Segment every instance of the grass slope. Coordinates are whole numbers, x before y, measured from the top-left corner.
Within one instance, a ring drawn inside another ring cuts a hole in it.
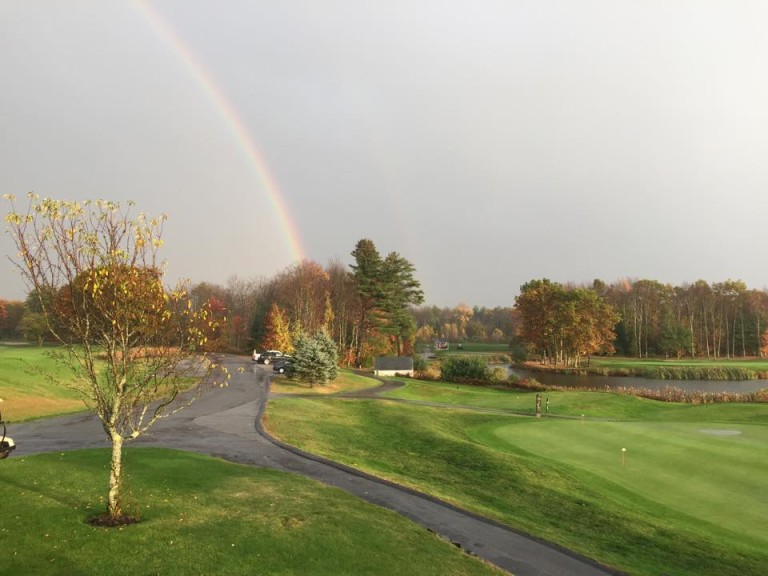
[[[286,376],[282,376],[274,375],[270,389],[271,392],[281,394],[300,394],[325,395],[357,391],[377,387],[382,383],[378,380],[346,369],[340,369],[337,378],[331,382],[325,385],[311,385],[293,380]]]
[[[84,520],[105,506],[100,496],[106,485],[108,454],[105,449],[7,459],[0,464],[0,483],[3,487],[2,504],[0,574],[73,575],[197,574],[344,575],[416,574],[449,575],[488,575],[501,573],[464,553],[397,514],[370,505],[345,493],[293,475],[232,464],[211,458],[177,451],[140,448],[127,450],[129,505],[141,514],[141,523],[117,529],[92,528]]]
[[[768,442],[768,427],[742,424],[726,429],[719,425],[696,423],[594,422],[579,423],[571,421],[540,420],[536,422],[518,422],[500,427],[496,425],[472,432],[474,437],[497,449],[517,453],[523,451],[540,459],[548,458],[597,477],[648,501],[653,502],[690,517],[695,521],[715,525],[721,538],[730,538],[734,546],[749,541],[754,548],[768,547],[768,533],[763,529],[768,515],[768,499],[760,498],[768,471],[768,463],[761,457]],[[718,435],[737,431],[739,435]],[[622,447],[626,450],[622,459]]]
[[[601,418],[675,422],[679,421],[698,422],[741,422],[768,425],[768,405],[755,403],[744,404],[726,403],[699,405],[661,402],[643,398],[607,392],[561,391],[542,392],[543,404],[549,399],[549,414],[553,416],[579,418],[583,415],[589,419]],[[436,402],[461,406],[500,409],[522,414],[534,414],[536,392],[466,386],[437,382],[424,382],[402,379],[406,386],[386,393],[385,397],[427,402]]]
[[[551,396],[550,407],[572,416],[583,413],[633,421],[615,422],[522,418],[385,402],[320,399],[281,399],[270,402],[267,413],[268,429],[288,442],[419,489],[576,550],[601,561],[638,575],[763,575],[768,562],[763,525],[767,506],[759,483],[766,477],[765,450],[768,406],[678,406],[610,394],[560,393]],[[398,394],[426,401],[451,399],[457,404],[527,410],[535,395],[446,385],[412,383]],[[743,434],[734,437],[706,435],[697,430],[737,426]],[[627,466],[621,467],[620,447],[627,447]]]
[[[47,354],[48,348],[44,347],[9,346],[1,345],[0,351],[0,408],[6,421],[20,421],[38,417],[49,416],[85,410],[85,404],[73,390],[54,385],[39,372],[41,371],[63,377],[67,376],[67,369],[52,360]]]

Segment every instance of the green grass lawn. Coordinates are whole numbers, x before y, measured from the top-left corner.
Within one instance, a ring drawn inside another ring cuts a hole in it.
[[[308,384],[292,380],[286,376],[275,376],[270,387],[271,392],[283,394],[310,394],[323,395],[350,392],[371,388],[381,385],[381,381],[371,377],[348,370],[340,369],[337,378],[326,385],[314,385],[310,387]]]
[[[430,354],[432,354],[438,359],[442,359],[453,356],[482,356],[490,359],[494,358],[505,357],[508,362],[510,351],[508,343],[487,343],[465,342],[460,344],[451,342],[448,350],[435,350],[430,346]]]
[[[77,393],[64,387],[53,385],[50,381],[40,374],[39,370],[64,378],[68,373],[66,368],[58,364],[48,356],[49,347],[15,346],[0,345],[0,410],[5,420],[20,421],[32,418],[55,415],[85,410],[85,406]]]
[[[672,404],[609,393],[547,391],[551,418],[519,417],[533,411],[536,393],[404,380],[407,386],[389,393],[390,397],[453,405],[455,409],[366,400],[343,400],[327,394],[378,385],[376,380],[345,371],[332,387],[308,389],[279,379],[273,391],[317,394],[317,398],[283,398],[270,401],[265,418],[267,429],[292,444],[431,494],[637,575],[763,575],[768,564],[768,539],[764,527],[768,512],[764,481],[768,476],[768,404]],[[142,523],[119,530],[96,529],[85,524],[86,517],[102,509],[108,459],[106,450],[9,458],[0,463],[4,499],[0,510],[0,534],[13,552],[0,555],[0,574],[200,573],[333,574],[471,574],[492,572],[409,522],[332,489],[288,475],[229,464],[203,456],[150,449],[128,449],[129,507],[141,513]],[[55,370],[43,349],[0,347],[0,411],[10,420],[81,409],[82,405],[71,393],[21,369],[21,361]],[[460,406],[502,410],[510,414],[472,412]],[[627,448],[623,466],[620,448]]]
[[[51,357],[51,352],[57,351],[63,353],[63,349],[48,347],[5,345],[0,345],[0,411],[3,415],[3,419],[9,422],[17,422],[35,418],[46,417],[87,410],[81,394],[61,383],[74,381],[74,376],[70,368]],[[184,381],[191,386],[198,381],[193,378],[188,378]],[[88,389],[87,383],[83,388]]]
[[[495,449],[530,455],[572,467],[648,501],[689,517],[695,522],[717,526],[719,538],[728,538],[734,546],[750,540],[755,548],[768,547],[768,532],[764,529],[768,511],[768,498],[763,497],[768,470],[768,461],[764,458],[768,444],[768,427],[739,423],[727,427],[721,423],[597,422],[585,421],[540,420],[533,422],[515,422],[504,426],[492,425],[472,430],[472,436]]]
[[[384,574],[479,575],[502,574],[397,514],[369,504],[343,492],[294,475],[233,464],[200,455],[168,450],[140,448],[127,450],[128,490],[127,506],[140,514],[142,522],[117,529],[95,528],[86,523],[87,518],[103,508],[109,455],[105,449],[9,458],[0,463],[0,484],[3,488],[0,512],[0,574],[61,575],[211,574],[246,575],[377,575]]]
[[[556,417],[599,419],[632,419],[673,422],[677,421],[734,422],[755,423],[768,426],[768,405],[756,403],[721,403],[704,405],[661,402],[634,396],[605,392],[573,391],[548,391],[542,393],[542,410],[549,399],[549,414]],[[431,401],[459,406],[471,406],[507,410],[515,413],[532,415],[535,411],[535,392],[520,390],[504,390],[439,382],[424,382],[400,378],[406,387],[386,392],[384,397],[427,402]]]
[[[448,352],[488,353],[509,353],[509,347],[508,343],[493,343],[471,342],[458,343],[452,342],[449,344],[449,348]]]
[[[385,402],[320,399],[282,399],[270,402],[267,413],[268,429],[290,443],[427,492],[637,575],[763,575],[768,564],[768,537],[764,529],[768,503],[763,486],[767,475],[768,405],[676,405],[605,393],[560,392],[550,394],[550,411],[576,418],[524,418]],[[523,411],[531,409],[535,394],[415,382],[391,394],[413,399]],[[711,430],[739,431],[739,436],[716,436]],[[627,448],[625,466],[621,466],[621,448]]]

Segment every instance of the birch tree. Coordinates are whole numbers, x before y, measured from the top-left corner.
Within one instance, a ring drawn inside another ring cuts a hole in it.
[[[229,375],[195,350],[206,343],[200,326],[213,327],[214,322],[205,306],[195,311],[186,290],[180,285],[169,291],[162,284],[162,264],[158,255],[165,216],[154,218],[132,214],[133,204],[124,207],[109,201],[72,202],[40,198],[30,193],[27,210],[18,210],[13,195],[3,196],[11,205],[5,220],[18,252],[15,263],[31,294],[36,295],[36,304],[54,341],[60,345],[51,354],[71,369],[72,377],[62,382],[47,374],[53,383],[75,389],[99,419],[112,447],[109,474],[106,512],[92,522],[111,526],[136,521],[124,512],[122,504],[123,444],[140,436],[159,420],[190,404],[207,386],[224,385]]]

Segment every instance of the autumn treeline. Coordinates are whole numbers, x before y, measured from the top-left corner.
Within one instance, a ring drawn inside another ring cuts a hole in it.
[[[366,239],[359,242],[352,253],[355,261],[349,266],[335,260],[324,266],[309,260],[296,263],[269,279],[247,280],[232,276],[225,285],[202,282],[189,287],[189,293],[193,310],[207,309],[207,322],[199,328],[204,332],[207,351],[243,351],[253,348],[277,348],[290,353],[294,343],[301,335],[314,335],[321,331],[333,338],[342,364],[369,364],[375,355],[411,354],[417,329],[409,307],[423,303],[423,295],[412,264],[396,252],[381,257],[372,241]],[[0,301],[0,326],[4,339],[23,338],[43,344],[50,334],[33,296],[25,302]]]
[[[249,280],[231,277],[224,286],[203,282],[190,287],[190,295],[194,309],[205,307],[210,311],[212,321],[207,336],[207,349],[217,351],[242,351],[253,347],[291,352],[294,343],[303,334],[314,335],[321,331],[334,339],[342,365],[368,364],[375,355],[411,353],[416,329],[409,307],[423,302],[423,295],[412,264],[395,251],[382,258],[371,239],[359,241],[352,253],[354,264],[348,266],[337,260],[323,266],[311,260],[296,263],[269,279]]]
[[[677,286],[644,279],[635,281],[624,280],[608,285],[598,280],[593,283],[593,289],[621,316],[616,328],[615,352],[623,355],[642,357],[652,356],[725,358],[755,356],[763,356],[767,344],[766,333],[768,310],[768,291],[749,289],[741,280],[730,280],[710,284],[703,280]]]
[[[355,304],[357,296],[354,278],[350,278],[350,268],[339,261],[333,261],[325,267],[309,260],[289,267],[270,279],[247,280],[233,276],[223,285],[201,282],[191,287],[191,297],[197,308],[207,303],[219,323],[214,333],[209,335],[210,345],[219,350],[244,351],[254,347],[285,349],[285,342],[279,340],[279,335],[291,331],[285,326],[304,326],[311,332],[316,326],[330,323],[337,344],[347,342],[348,356],[354,356],[357,326],[354,320],[362,314]],[[474,307],[461,303],[453,307],[411,306],[407,311],[415,323],[415,341],[430,344],[433,340],[506,343],[515,335],[515,315],[512,307]],[[35,324],[34,315],[25,312],[25,302],[0,301],[0,338],[9,340],[26,338],[35,341],[45,328],[44,323]],[[298,306],[290,306],[287,302],[296,301],[302,293],[317,298],[317,302],[299,302]],[[317,310],[323,304],[323,321],[319,322]],[[294,312],[294,308],[304,312],[304,319]],[[2,315],[4,303],[8,312],[7,317]],[[268,334],[278,337],[264,342]],[[329,322],[325,315],[333,317]]]
[[[567,287],[544,279],[530,281],[522,286],[516,300],[516,310],[519,315],[520,323],[517,335],[530,349],[534,354],[553,364],[564,364],[578,366],[582,358],[597,354],[607,354],[613,352],[616,335],[614,328],[620,319],[611,306],[596,291],[579,287]]]
[[[254,348],[289,349],[297,334],[325,330],[337,345],[341,362],[346,365],[366,364],[376,355],[412,353],[415,341],[430,343],[436,339],[453,341],[524,343],[532,354],[559,363],[576,363],[592,354],[613,353],[628,356],[696,357],[719,358],[763,356],[768,348],[768,291],[748,289],[744,282],[731,280],[710,284],[703,280],[677,287],[652,280],[622,280],[609,284],[596,279],[591,285],[556,284],[547,280],[534,280],[522,286],[514,307],[487,308],[460,304],[454,307],[421,306],[423,295],[412,264],[395,251],[382,258],[371,240],[360,240],[352,253],[355,262],[349,266],[336,259],[325,266],[309,260],[294,264],[269,279],[246,280],[233,276],[223,285],[201,282],[189,288],[194,308],[207,307],[212,318],[207,336],[209,350],[244,351]],[[23,339],[44,343],[48,329],[32,295],[26,302],[0,300],[0,339]]]
[[[12,340],[23,338],[23,333],[20,327],[25,310],[25,303],[21,301],[13,301],[0,299],[0,339]]]
[[[515,316],[512,307],[497,307],[491,308],[475,306],[471,307],[463,302],[454,307],[445,307],[429,306],[415,307],[411,310],[417,325],[417,341],[427,343],[437,339],[453,342],[509,342],[515,333]]]
[[[191,288],[196,307],[206,302],[214,302],[213,308],[221,311],[219,323],[223,328],[219,339],[213,339],[220,350],[240,351],[252,348],[265,349],[278,349],[290,353],[294,341],[301,333],[312,334],[324,329],[333,339],[339,351],[340,362],[344,365],[358,364],[357,352],[361,342],[361,304],[354,280],[348,267],[339,261],[332,261],[325,267],[309,259],[290,266],[271,278],[255,280],[230,279],[225,287],[203,282]],[[366,348],[361,349],[361,355],[383,353],[379,348],[390,342],[378,342],[372,333]]]
[[[615,353],[626,356],[645,357],[651,356],[725,358],[755,356],[763,356],[768,342],[766,331],[768,310],[768,293],[763,290],[748,289],[744,282],[731,280],[710,284],[702,280],[678,287],[652,280],[623,280],[610,284],[596,279],[590,287],[558,284],[545,279],[532,281],[522,286],[516,301],[516,312],[520,318],[519,337],[537,354],[559,364],[580,356],[598,353]]]

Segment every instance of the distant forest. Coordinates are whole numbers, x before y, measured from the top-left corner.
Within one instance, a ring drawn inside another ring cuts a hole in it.
[[[680,286],[674,286],[651,280],[626,280],[609,285],[595,280],[592,288],[619,314],[620,320],[616,327],[615,349],[618,354],[642,357],[655,355],[721,358],[727,357],[762,356],[768,343],[766,332],[768,325],[768,293],[764,290],[748,289],[745,283],[739,280],[731,280],[710,284],[702,280]]]
[[[744,282],[731,280],[710,284],[702,280],[678,287],[652,280],[637,280],[623,280],[610,284],[596,279],[591,286],[566,285],[561,287],[565,293],[587,290],[598,296],[615,314],[612,339],[613,352],[623,356],[646,357],[651,356],[725,358],[753,356],[764,356],[768,343],[768,320],[768,293],[763,290],[748,289]],[[539,302],[543,312],[557,315],[550,299],[540,297]],[[566,324],[574,319],[562,311],[555,321]],[[577,318],[581,325],[590,325],[593,319]],[[521,308],[518,304],[516,313],[523,326],[526,319],[520,316]]]
[[[747,288],[743,281],[731,280],[710,284],[703,280],[678,286],[643,279],[619,281],[609,284],[597,279],[590,285],[549,283],[568,296],[555,305],[556,300],[533,303],[552,325],[538,327],[548,333],[540,337],[573,338],[571,354],[615,353],[626,356],[697,357],[720,358],[763,356],[768,352],[768,291]],[[234,276],[225,286],[203,282],[190,287],[194,302],[214,302],[222,320],[222,329],[218,341],[220,349],[235,351],[263,347],[268,313],[272,304],[278,303],[292,324],[309,331],[328,324],[341,349],[349,351],[365,329],[357,325],[362,310],[361,295],[352,270],[336,260],[325,267],[309,261],[294,265],[272,278],[247,282]],[[510,306],[489,308],[462,304],[453,307],[409,306],[413,329],[401,329],[397,336],[404,341],[392,350],[411,351],[415,342],[430,343],[437,339],[455,342],[487,342],[506,343],[517,349],[523,344],[532,355],[541,354],[543,344],[534,342],[526,331],[526,318],[520,306],[511,305],[521,298],[510,296]],[[43,328],[27,302],[0,301],[0,338],[43,341]],[[610,324],[610,331],[591,334],[583,332],[591,325],[590,314],[601,314],[602,321]],[[387,332],[382,320],[370,329]],[[385,353],[387,345],[372,348],[371,353]],[[349,363],[355,360],[348,354]]]

